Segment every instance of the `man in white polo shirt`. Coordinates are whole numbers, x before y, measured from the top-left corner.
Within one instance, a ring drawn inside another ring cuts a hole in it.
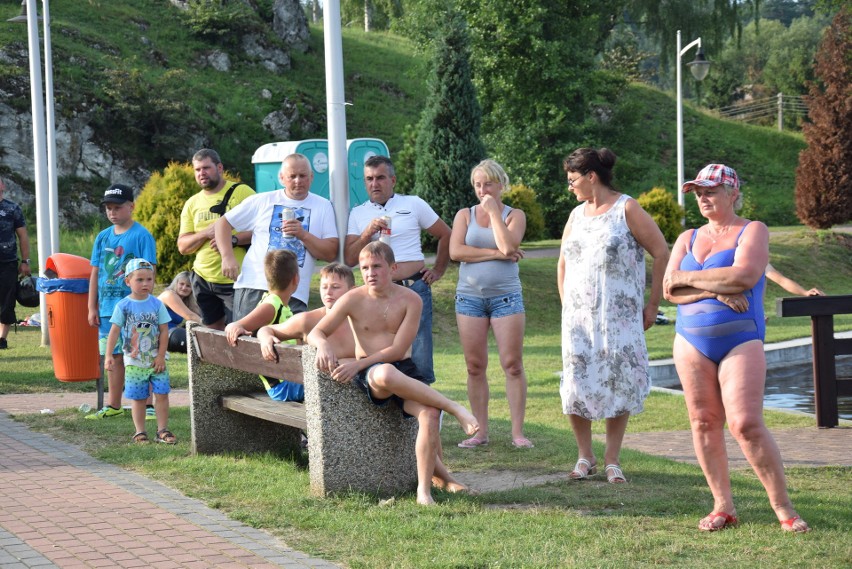
[[[388,216],[391,220],[389,244],[393,250],[398,268],[391,278],[398,284],[408,287],[419,294],[423,302],[420,325],[412,347],[412,359],[423,377],[434,383],[432,327],[432,297],[430,285],[442,277],[449,262],[449,252],[450,228],[424,200],[417,196],[396,194],[394,190],[396,182],[395,171],[391,160],[384,156],[373,156],[364,163],[364,179],[370,200],[352,209],[350,213],[344,251],[344,261],[351,266],[356,265],[361,251],[365,245],[379,238],[379,233],[389,225],[382,217]],[[423,229],[438,240],[436,259],[432,268],[427,268],[421,245],[421,233]]]
[[[264,259],[268,251],[279,249],[292,250],[298,259],[300,283],[291,297],[289,305],[294,314],[307,311],[311,279],[316,259],[332,261],[337,257],[339,241],[332,204],[325,198],[309,192],[313,176],[310,161],[302,154],[292,154],[283,159],[278,181],[285,187],[273,192],[260,193],[246,200],[217,221],[215,230],[222,258],[222,273],[236,280],[234,286],[234,321],[241,319],[255,308],[268,288],[264,270]],[[233,229],[252,231],[251,245],[241,267],[226,239]],[[285,209],[293,210],[291,220],[281,218]]]

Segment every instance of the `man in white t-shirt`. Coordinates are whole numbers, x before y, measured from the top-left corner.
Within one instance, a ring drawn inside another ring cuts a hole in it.
[[[294,314],[307,310],[311,279],[316,259],[334,261],[337,255],[339,240],[331,201],[309,192],[313,176],[310,161],[302,154],[292,154],[283,159],[278,179],[285,188],[272,192],[260,193],[246,200],[217,221],[215,230],[218,241],[220,234],[226,241],[220,241],[223,274],[234,279],[234,321],[243,317],[254,309],[267,289],[266,278],[264,274],[264,257],[269,250],[288,249],[295,253],[299,263],[300,286],[291,297],[289,305]],[[227,237],[233,229],[252,231],[251,245],[240,268]],[[282,220],[282,212],[287,208],[295,210],[295,219]]]
[[[391,160],[384,156],[373,156],[364,163],[364,179],[370,200],[354,208],[350,212],[344,251],[344,259],[347,265],[353,266],[358,263],[359,254],[365,245],[379,238],[379,232],[388,226],[383,216],[391,217],[389,244],[393,250],[398,269],[392,274],[393,281],[418,293],[423,302],[420,324],[412,349],[412,359],[423,377],[434,383],[432,327],[432,297],[430,285],[443,276],[449,261],[450,228],[424,200],[417,196],[396,194],[394,190],[396,182],[395,171]],[[427,268],[421,245],[421,234],[424,230],[438,240],[436,258],[433,268]]]

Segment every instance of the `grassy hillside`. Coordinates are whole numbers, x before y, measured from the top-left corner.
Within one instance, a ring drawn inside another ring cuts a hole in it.
[[[794,203],[795,173],[799,152],[806,146],[800,134],[716,118],[710,111],[697,110],[687,102],[684,106],[684,177],[689,181],[705,164],[717,162],[728,164],[736,169],[743,183],[747,216],[764,221],[771,225],[798,225]],[[625,92],[617,113],[602,131],[602,140],[589,143],[611,148],[619,157],[616,169],[616,178],[623,190],[635,196],[654,187],[662,187],[674,194],[677,183],[676,125],[676,106],[674,96],[645,85],[633,84]],[[687,196],[686,204],[692,218],[699,218],[692,196]]]
[[[276,75],[242,56],[239,49],[208,44],[191,35],[181,21],[180,11],[163,0],[52,0],[51,7],[57,113],[66,118],[86,113],[104,146],[121,153],[149,169],[161,169],[168,159],[186,160],[196,139],[220,150],[227,167],[253,183],[252,153],[260,146],[274,139],[261,125],[262,118],[288,101],[299,109],[299,119],[292,129],[292,140],[326,136],[326,106],[322,26],[312,26],[309,53],[292,53],[292,70]],[[424,102],[426,63],[406,39],[384,33],[366,34],[357,28],[343,29],[345,89],[348,137],[382,137],[395,155],[402,147],[403,126],[417,122]],[[694,175],[706,162],[723,161],[735,167],[743,178],[751,215],[772,225],[797,223],[793,205],[794,175],[798,153],[805,145],[799,135],[715,119],[709,114],[685,105],[685,176]],[[622,189],[634,196],[659,185],[674,193],[676,182],[675,104],[673,95],[642,85],[629,85],[617,101],[600,102],[600,126],[583,144],[610,147],[619,157],[615,178]],[[25,25],[0,25],[0,46],[8,56],[0,62],[0,86],[6,102],[24,113],[30,108]],[[118,106],[182,142],[181,151],[168,154],[158,143],[144,142],[127,128],[117,128],[113,119]],[[220,73],[202,62],[214,48],[229,52],[232,70]],[[18,3],[0,5],[0,17],[7,18],[19,13]],[[139,81],[116,82],[121,72],[138,74]],[[164,109],[171,102],[186,103],[186,112]],[[103,180],[91,182],[93,193],[101,191]],[[60,180],[63,188],[80,181]],[[159,124],[148,116],[162,112]]]

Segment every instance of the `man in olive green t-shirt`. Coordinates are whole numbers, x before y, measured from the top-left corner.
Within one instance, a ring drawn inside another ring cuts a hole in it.
[[[185,255],[195,254],[192,270],[191,283],[205,326],[223,330],[231,318],[233,303],[233,281],[222,274],[221,257],[215,240],[214,223],[225,213],[255,193],[248,185],[226,181],[224,177],[224,168],[218,153],[211,149],[201,149],[191,158],[196,180],[202,190],[187,200],[181,213],[179,235],[177,242],[178,250]],[[232,246],[251,244],[251,231],[232,233]],[[245,253],[244,248],[236,248],[235,252],[240,263]],[[231,187],[234,187],[225,207],[220,206]]]

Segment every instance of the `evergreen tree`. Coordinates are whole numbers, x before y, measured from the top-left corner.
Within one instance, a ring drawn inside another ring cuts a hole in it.
[[[428,96],[417,138],[417,159],[415,171],[416,179],[414,192],[430,204],[441,217],[449,223],[459,209],[469,206],[473,198],[469,178],[471,169],[485,157],[485,150],[480,138],[481,111],[471,77],[468,34],[464,18],[458,13],[448,11],[448,18],[437,39],[432,71],[428,84]]]
[[[852,8],[847,4],[836,15],[825,35],[816,58],[815,72],[819,81],[811,83],[808,101],[810,122],[802,127],[808,146],[799,156],[795,196],[798,216],[803,223],[817,229],[826,229],[835,224],[844,223],[852,219],[852,60],[850,48],[852,41]]]

